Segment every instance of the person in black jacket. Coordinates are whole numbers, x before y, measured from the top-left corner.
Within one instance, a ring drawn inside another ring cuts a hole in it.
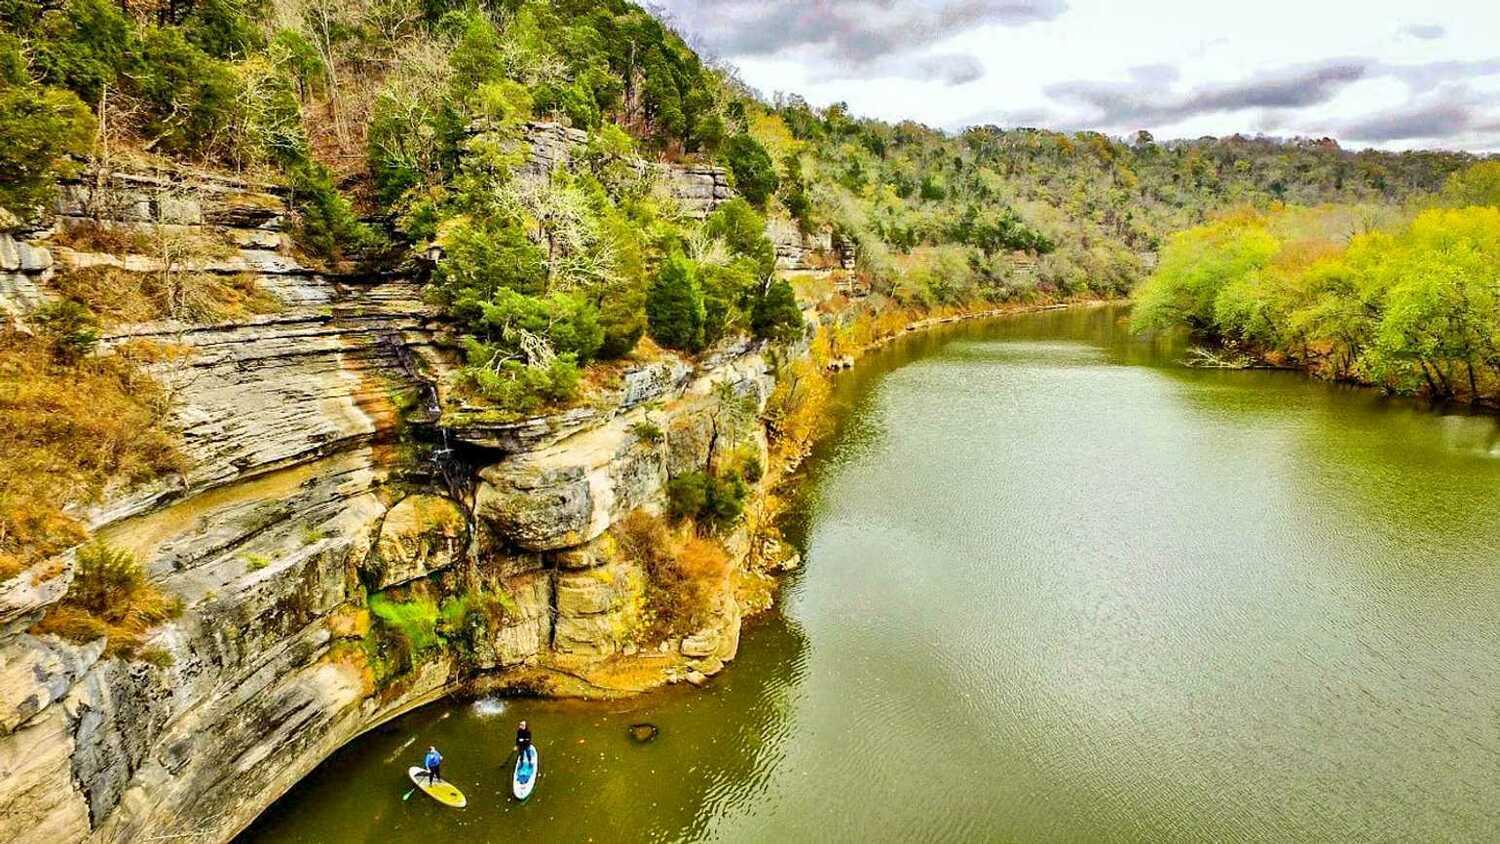
[[[522,720],[519,724],[516,733],[516,751],[524,757],[532,742],[532,734],[526,721]]]

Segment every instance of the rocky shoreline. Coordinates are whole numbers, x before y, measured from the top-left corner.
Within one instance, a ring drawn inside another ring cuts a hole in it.
[[[583,406],[528,420],[434,412],[453,355],[441,321],[422,298],[420,279],[304,264],[288,246],[285,198],[272,188],[220,178],[149,175],[109,177],[109,206],[101,213],[98,182],[69,184],[48,228],[6,232],[0,306],[14,318],[43,301],[55,273],[102,265],[126,272],[161,272],[147,254],[91,252],[67,237],[72,228],[100,218],[143,234],[198,238],[224,245],[193,271],[248,277],[282,303],[277,312],[211,324],[123,323],[105,333],[103,349],[141,341],[176,350],[149,367],[170,395],[188,470],[142,487],[116,490],[75,514],[97,537],[140,558],[153,585],[182,602],[183,614],[150,633],[150,661],[106,654],[103,640],[79,643],[33,632],[33,625],[68,591],[72,558],[47,561],[0,582],[0,767],[9,788],[0,797],[0,841],[135,841],[162,830],[206,841],[227,841],[339,746],[395,716],[453,693],[495,693],[616,698],[675,682],[703,684],[736,656],[742,617],[769,607],[773,570],[794,565],[793,552],[741,527],[721,539],[733,569],[698,630],[641,641],[647,577],[641,562],[620,551],[614,528],[632,511],[662,512],[669,480],[708,467],[716,444],[733,442],[768,469],[750,493],[758,501],[787,475],[770,458],[762,414],[775,386],[764,343],[732,339],[692,360],[672,355],[629,361],[608,374]],[[721,175],[698,167],[666,180],[701,214],[726,197]],[[827,261],[831,243],[777,244],[783,268],[814,270],[798,261]],[[904,331],[1014,311],[1002,309],[915,322]],[[539,155],[562,156],[567,144],[536,143]],[[723,413],[726,399],[751,407],[749,417]]]

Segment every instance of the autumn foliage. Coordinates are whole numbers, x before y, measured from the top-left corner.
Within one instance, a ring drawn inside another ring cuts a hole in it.
[[[81,541],[85,534],[79,521],[64,508],[97,500],[108,484],[134,484],[182,468],[182,458],[166,426],[167,398],[160,387],[123,356],[85,357],[72,363],[61,359],[53,339],[7,330],[0,331],[0,454],[5,454],[5,471],[0,473],[0,576],[7,576]]]

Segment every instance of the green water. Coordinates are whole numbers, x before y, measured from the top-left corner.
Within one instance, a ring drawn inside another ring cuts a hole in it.
[[[867,359],[838,385],[843,424],[808,468],[797,532],[809,565],[785,585],[782,608],[749,624],[739,660],[706,691],[672,689],[628,703],[600,705],[521,700],[436,704],[379,729],[339,752],[268,812],[244,840],[330,844],[403,841],[882,840],[1494,840],[1500,827],[1500,430],[1490,418],[1438,412],[1286,373],[1196,371],[1175,366],[1180,348],[1130,339],[1111,308],[1007,318],[914,337]],[[446,750],[446,773],[470,795],[467,811],[446,810],[419,795],[404,803],[405,769],[430,742]],[[542,779],[528,804],[510,803],[503,761],[515,719],[530,718],[541,749]],[[654,744],[632,745],[625,727],[645,719],[662,729]]]

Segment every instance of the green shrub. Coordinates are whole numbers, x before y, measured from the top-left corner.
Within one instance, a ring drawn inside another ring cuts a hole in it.
[[[75,605],[91,612],[108,621],[121,621],[129,610],[128,598],[148,585],[144,571],[138,559],[132,553],[96,540],[78,550],[75,564],[73,580],[68,589],[68,598]]]
[[[57,177],[73,169],[68,156],[83,156],[90,147],[95,127],[92,115],[78,97],[69,91],[26,84],[0,84],[0,173],[0,206],[21,217],[31,218],[45,206],[53,194]]]
[[[764,477],[764,469],[759,454],[752,451],[744,455],[740,461],[739,471],[741,475],[748,484],[756,484]]]
[[[656,445],[664,441],[665,435],[661,427],[648,419],[639,421],[631,425],[630,432],[639,440],[651,445]]]
[[[369,608],[372,615],[387,632],[394,634],[404,641],[414,655],[437,647],[443,642],[437,630],[439,615],[438,603],[432,598],[420,595],[412,597],[408,600],[397,600],[385,593],[374,593],[369,598]]]
[[[434,278],[436,293],[462,323],[473,324],[481,318],[483,304],[491,300],[501,289],[534,295],[543,289],[547,276],[545,255],[513,221],[488,221],[481,223],[466,219],[454,223],[439,239],[445,253],[437,266]]]
[[[693,128],[694,143],[697,150],[711,155],[717,152],[722,146],[726,132],[726,127],[723,119],[718,114],[708,113],[698,119]]]
[[[295,165],[290,172],[291,203],[297,214],[293,233],[299,245],[314,255],[331,260],[338,260],[358,251],[374,247],[378,243],[375,233],[357,218],[348,200],[333,186],[331,174],[322,164],[313,162]]]
[[[468,321],[466,327],[486,344],[510,354],[529,354],[524,346],[523,335],[544,339],[555,353],[566,355],[581,364],[591,361],[602,344],[604,335],[594,306],[577,295],[556,293],[543,297],[528,296],[508,288],[496,290],[489,301],[478,303],[478,317]]]
[[[1493,206],[1500,207],[1500,161],[1492,159],[1476,163],[1450,176],[1445,182],[1442,193],[1442,198],[1446,203],[1457,207],[1472,206]]]
[[[15,34],[0,30],[0,84],[9,85],[25,85],[31,82],[23,41]],[[2,18],[4,12],[0,12]]]
[[[38,21],[33,40],[33,58],[35,67],[44,81],[69,88],[90,104],[97,102],[105,86],[114,82],[119,75],[129,68],[130,58],[135,47],[130,23],[115,4],[106,0],[67,0],[60,8],[45,12]]]
[[[608,360],[619,358],[631,352],[645,333],[647,325],[644,309],[645,293],[638,284],[622,283],[600,288],[597,295],[597,306],[600,326],[603,333],[603,341],[597,353],[598,358]]]
[[[803,174],[801,157],[794,153],[788,153],[783,160],[783,176],[781,180],[780,196],[783,205],[802,233],[807,234],[813,230],[812,213],[812,204],[809,192],[809,185]]]
[[[733,526],[742,516],[749,487],[738,472],[730,472],[718,477],[700,470],[681,475],[669,481],[667,488],[669,514],[677,520],[691,519],[709,533],[719,532]]]
[[[772,160],[763,146],[750,135],[742,133],[731,137],[725,145],[723,152],[724,159],[734,177],[736,189],[756,208],[764,208],[767,200],[777,189],[779,180]]]
[[[775,249],[767,236],[765,218],[754,209],[745,199],[737,198],[723,204],[707,217],[704,223],[706,234],[723,240],[732,253],[752,259],[757,277],[769,276],[775,270]]]
[[[62,300],[42,306],[32,315],[31,321],[51,343],[56,357],[66,363],[73,363],[91,354],[98,344],[100,337],[99,321],[89,309],[81,303],[70,300]]]
[[[934,173],[929,173],[923,176],[920,184],[919,195],[921,199],[932,202],[939,202],[945,199],[949,193],[945,182],[941,175]]]
[[[664,143],[686,134],[687,122],[676,77],[662,50],[653,46],[645,55],[643,92],[647,113],[655,127],[658,138]]]
[[[702,266],[697,270],[705,306],[704,331],[704,345],[712,345],[732,330],[744,328],[744,306],[751,290],[757,286],[756,275],[757,270],[749,259],[741,258],[727,266]]]
[[[188,40],[209,55],[221,59],[238,59],[265,47],[266,42],[259,22],[270,10],[268,0],[196,0],[182,24]]]
[[[706,314],[703,294],[696,277],[697,271],[693,263],[680,254],[674,254],[663,263],[647,293],[646,308],[649,330],[653,339],[664,347],[692,351],[702,350],[705,343],[705,324]]]
[[[475,391],[499,411],[517,415],[531,414],[545,405],[565,402],[576,396],[580,377],[577,362],[569,355],[559,356],[545,365],[530,366],[515,360],[494,361],[493,352],[472,340],[469,344],[471,365],[464,369],[465,378]]]
[[[786,279],[776,279],[759,292],[754,300],[751,313],[751,326],[756,337],[784,342],[797,339],[804,332],[804,320],[800,309],[797,304],[792,286]]]
[[[705,509],[708,499],[708,487],[709,479],[706,473],[699,471],[684,474],[670,480],[667,485],[668,511],[674,519],[694,519]]]
[[[78,549],[73,568],[73,578],[63,599],[52,607],[33,629],[37,633],[57,635],[75,641],[90,641],[102,637],[108,637],[107,654],[131,656],[137,654],[150,628],[182,614],[181,600],[166,596],[151,584],[140,561],[129,552],[96,540]]]
[[[235,76],[224,63],[215,60],[189,41],[178,28],[149,28],[141,39],[141,59],[130,75],[134,89],[147,107],[143,134],[153,139],[156,150],[169,153],[204,154],[216,148],[229,148],[231,141],[226,132],[238,112],[241,89]]]

